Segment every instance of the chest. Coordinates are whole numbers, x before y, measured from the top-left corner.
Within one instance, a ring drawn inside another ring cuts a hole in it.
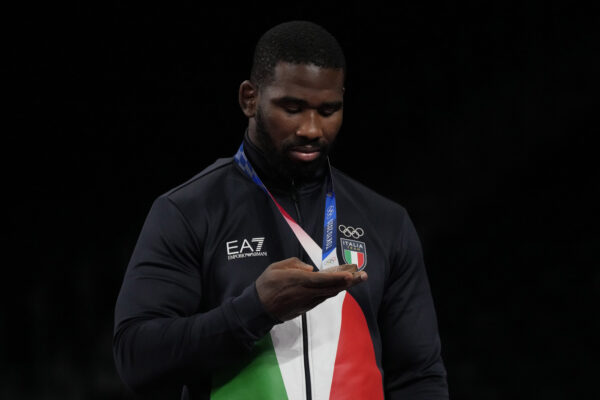
[[[312,263],[297,237],[273,202],[263,192],[255,197],[247,200],[242,208],[227,207],[226,212],[212,213],[220,218],[210,226],[210,239],[203,250],[204,260],[201,272],[203,287],[203,308],[210,309],[239,294],[249,285],[272,263],[292,257],[297,257],[308,264]],[[296,221],[318,246],[323,246],[323,237],[334,243],[339,264],[356,264],[359,269],[366,271],[369,277],[368,281],[350,290],[361,306],[376,312],[384,290],[386,273],[389,269],[389,252],[377,237],[374,227],[370,225],[368,216],[342,199],[336,199],[337,218],[329,223],[329,235],[325,219],[325,195],[298,197],[277,196],[278,202],[287,214]]]

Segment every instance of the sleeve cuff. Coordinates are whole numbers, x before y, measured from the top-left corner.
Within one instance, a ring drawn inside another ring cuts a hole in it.
[[[254,282],[244,290],[241,295],[233,299],[231,303],[232,308],[243,331],[251,338],[253,342],[263,337],[271,330],[273,326],[281,322],[267,313],[260,300]]]

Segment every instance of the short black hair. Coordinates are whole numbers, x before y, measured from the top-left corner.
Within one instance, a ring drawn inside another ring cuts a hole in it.
[[[319,25],[308,21],[290,21],[275,26],[263,34],[257,43],[254,54],[250,80],[256,85],[260,86],[268,82],[273,77],[275,67],[278,62],[286,62],[296,64],[312,64],[325,68],[341,68],[346,76],[346,67],[345,58],[341,47],[337,40],[329,32]]]

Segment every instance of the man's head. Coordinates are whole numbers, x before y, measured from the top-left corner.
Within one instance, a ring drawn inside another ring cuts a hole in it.
[[[249,134],[251,141],[264,151],[272,167],[281,175],[297,178],[310,177],[326,160],[327,154],[342,124],[345,69],[345,61],[343,53],[335,38],[321,27],[313,23],[302,21],[295,21],[278,25],[265,33],[258,42],[255,52],[250,81],[245,81],[240,85],[239,99],[243,112],[249,119]]]

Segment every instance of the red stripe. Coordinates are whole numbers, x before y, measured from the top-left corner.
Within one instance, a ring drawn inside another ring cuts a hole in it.
[[[364,253],[358,252],[357,254],[358,266],[357,266],[360,270],[364,264]]]
[[[330,395],[330,400],[359,399],[368,399],[372,400],[384,398],[382,379],[380,372],[377,366],[372,342],[367,323],[361,308],[350,293],[346,293],[342,308],[342,320]]]
[[[294,222],[296,221],[286,212],[286,211],[276,200],[270,193],[268,193],[272,200],[275,204],[280,212],[284,217]]]

